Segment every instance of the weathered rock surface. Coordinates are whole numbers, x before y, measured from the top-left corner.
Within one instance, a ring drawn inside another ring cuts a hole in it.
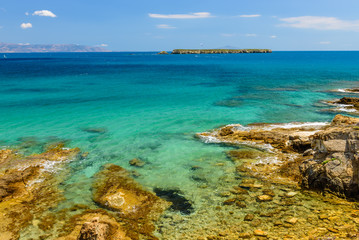
[[[121,224],[131,239],[137,239],[141,236],[147,238],[156,239],[153,235],[154,228],[153,221],[157,220],[161,213],[170,206],[170,203],[158,197],[154,194],[144,189],[131,178],[129,172],[117,165],[110,164],[105,166],[103,170],[96,174],[93,189],[93,199],[96,203],[105,208],[119,213]]]
[[[66,149],[62,144],[58,144],[49,148],[46,152],[25,157],[18,154],[13,150],[0,150],[0,239],[4,240],[9,239],[18,239],[20,230],[22,230],[29,225],[34,218],[38,216],[51,207],[55,207],[61,197],[60,191],[56,187],[60,182],[61,173],[56,168],[60,168],[64,161],[75,158],[79,153],[80,149]]]
[[[236,168],[240,172],[250,172],[251,175],[270,178],[274,182],[283,177],[290,178],[300,182],[303,187],[307,188],[323,190],[328,190],[338,195],[359,198],[359,119],[340,115],[337,115],[330,124],[306,123],[276,124],[252,124],[245,127],[241,125],[230,125],[210,132],[200,133],[197,136],[207,142],[222,143],[241,145],[241,144],[254,146],[255,149],[245,148],[229,151],[228,154],[233,160],[242,163]],[[354,100],[350,98],[346,98],[346,102],[353,102]],[[265,159],[274,159],[271,161],[265,161]],[[253,159],[251,162],[246,159]],[[265,149],[270,149],[270,151],[265,151]],[[275,158],[277,162],[275,165]]]
[[[316,133],[312,138],[312,147],[314,151],[314,155],[312,159],[304,161],[300,166],[301,173],[303,174],[303,178],[302,183],[304,187],[318,189],[322,190],[326,189],[338,194],[358,198],[359,188],[359,157],[358,153],[359,149],[359,131],[356,129],[359,119],[337,115],[328,129]]]
[[[82,213],[74,216],[68,221],[63,230],[65,231],[57,240],[119,240],[117,239],[126,240],[133,240],[127,234],[124,228],[121,223],[119,223],[117,219],[109,213],[101,209],[96,210],[89,210]]]

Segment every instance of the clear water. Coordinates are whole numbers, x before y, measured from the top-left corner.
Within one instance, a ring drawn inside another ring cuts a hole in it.
[[[330,121],[335,114],[321,111],[316,102],[340,96],[324,90],[357,86],[359,78],[359,52],[275,52],[271,54],[206,55],[158,55],[154,53],[78,53],[34,54],[6,54],[7,59],[0,59],[0,146],[8,146],[33,142],[25,149],[28,153],[39,151],[44,143],[58,139],[67,140],[70,147],[79,147],[90,154],[83,160],[71,163],[72,173],[65,185],[68,202],[91,203],[90,191],[91,177],[104,163],[115,163],[131,170],[137,170],[141,175],[137,180],[147,187],[179,188],[194,200],[198,182],[193,181],[191,167],[197,164],[205,169],[202,174],[214,183],[227,173],[221,168],[215,167],[218,162],[229,164],[224,152],[228,147],[205,144],[194,138],[194,133],[209,130],[224,124],[235,123],[308,121]],[[138,169],[130,166],[127,161],[139,157],[148,163],[142,168]],[[83,128],[106,128],[106,133],[88,133]]]

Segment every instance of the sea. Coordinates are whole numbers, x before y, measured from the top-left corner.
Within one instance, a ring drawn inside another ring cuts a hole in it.
[[[225,153],[234,147],[217,144],[208,144],[195,137],[196,133],[207,131],[228,124],[246,124],[258,122],[278,123],[297,122],[329,122],[338,113],[330,111],[322,101],[343,97],[343,93],[330,90],[358,87],[359,79],[359,51],[297,51],[276,51],[266,54],[237,54],[159,55],[155,52],[66,53],[10,53],[0,60],[0,148],[15,147],[25,155],[42,152],[50,142],[64,141],[67,148],[79,147],[82,152],[88,152],[85,158],[70,163],[71,173],[62,186],[66,199],[58,208],[65,208],[75,203],[92,204],[91,187],[93,175],[101,170],[102,166],[109,163],[117,164],[131,171],[136,171],[136,180],[147,189],[175,189],[192,202],[194,209],[208,203],[206,193],[198,194],[198,185],[207,182],[215,184],[228,174],[220,164],[232,164]],[[146,163],[142,168],[129,165],[129,161],[136,158]],[[193,177],[194,166],[204,169],[201,177]]]

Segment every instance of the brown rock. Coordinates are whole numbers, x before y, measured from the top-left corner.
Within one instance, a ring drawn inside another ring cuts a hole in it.
[[[85,222],[82,226],[81,230],[80,231],[80,235],[78,236],[78,240],[106,240],[109,234],[109,227],[107,224],[101,223],[99,222],[99,218],[95,218],[90,222]]]
[[[237,199],[235,198],[231,198],[226,200],[223,202],[223,205],[232,205],[236,203]]]
[[[145,162],[139,159],[140,158],[135,158],[131,160],[130,159],[129,163],[131,166],[142,167],[145,165]]]
[[[153,221],[157,220],[164,210],[168,208],[171,204],[168,202],[158,197],[154,194],[145,190],[129,176],[129,174],[126,170],[119,166],[110,164],[104,166],[104,169],[95,175],[95,180],[93,186],[93,200],[98,204],[108,209],[119,212],[121,217],[121,221],[128,222],[127,226],[131,229],[126,229],[127,233],[132,232],[134,235],[136,240],[140,231],[142,235],[146,235],[150,239],[154,230]]]
[[[249,233],[245,233],[247,232],[243,233],[240,233],[238,236],[238,237],[243,239],[247,239],[251,238],[252,235]]]
[[[254,215],[252,214],[248,214],[244,217],[244,221],[252,221],[254,219]]]
[[[261,230],[257,229],[258,230],[254,230],[253,235],[254,233],[254,236],[266,237],[268,234],[265,232]]]
[[[266,202],[274,200],[272,199],[274,198],[268,195],[260,195],[256,197],[256,200],[259,202]]]
[[[287,218],[286,222],[292,224],[293,226],[296,222],[297,224],[298,218],[293,217],[288,219]]]

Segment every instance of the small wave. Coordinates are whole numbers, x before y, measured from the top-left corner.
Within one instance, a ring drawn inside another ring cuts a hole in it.
[[[326,126],[330,124],[329,122],[292,122],[294,123],[276,124],[270,125],[267,127],[262,128],[266,130],[271,130],[277,128],[289,129],[294,128],[314,127],[321,127]]]

